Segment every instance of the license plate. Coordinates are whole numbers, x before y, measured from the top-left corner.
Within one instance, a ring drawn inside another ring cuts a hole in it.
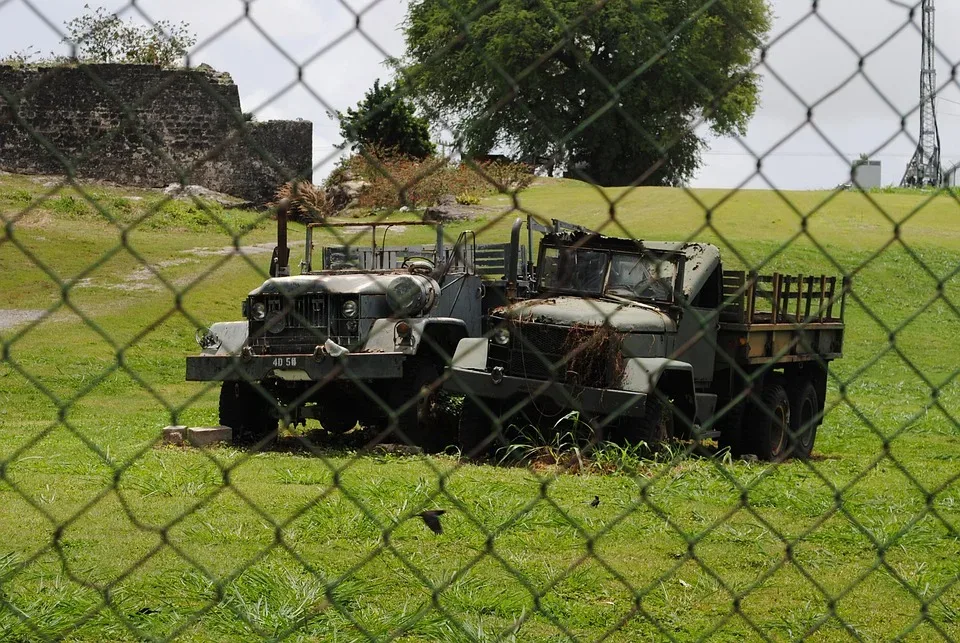
[[[272,360],[272,366],[275,368],[297,368],[301,366],[301,357],[277,357]]]

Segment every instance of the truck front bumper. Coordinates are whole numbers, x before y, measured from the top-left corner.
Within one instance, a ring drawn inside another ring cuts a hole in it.
[[[520,398],[549,398],[561,407],[591,415],[641,417],[645,414],[647,394],[643,393],[613,389],[568,386],[561,383],[516,377],[454,366],[449,369],[449,377],[443,386],[446,390],[464,395],[471,394],[479,398],[505,400]]]
[[[248,357],[233,355],[203,355],[186,357],[186,381],[260,381],[270,378],[292,381],[309,381],[394,379],[402,377],[404,361],[408,356],[401,352],[386,353],[355,353],[337,357],[324,356],[318,359],[311,355],[257,355]]]

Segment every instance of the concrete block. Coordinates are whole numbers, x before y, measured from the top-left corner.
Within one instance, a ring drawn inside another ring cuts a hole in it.
[[[168,426],[163,429],[162,434],[164,443],[179,446],[183,445],[185,438],[185,434],[187,430],[187,426]]]
[[[186,430],[186,439],[191,445],[199,447],[207,446],[223,442],[228,443],[232,443],[232,428],[224,426],[219,426],[215,427],[193,427]]]

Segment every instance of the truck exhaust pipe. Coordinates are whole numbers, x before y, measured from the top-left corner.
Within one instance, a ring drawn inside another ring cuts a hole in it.
[[[270,277],[280,277],[289,276],[289,249],[287,241],[287,230],[288,214],[290,206],[290,201],[287,197],[280,200],[277,206],[277,245],[274,250],[270,267]]]
[[[510,244],[508,254],[506,258],[507,263],[506,268],[506,296],[508,300],[516,299],[518,286],[518,266],[520,255],[519,251],[520,245],[520,237],[523,224],[523,219],[517,218],[512,226]]]

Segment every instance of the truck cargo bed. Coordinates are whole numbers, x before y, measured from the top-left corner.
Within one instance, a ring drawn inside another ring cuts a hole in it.
[[[744,271],[723,271],[723,295],[725,304],[721,312],[718,339],[719,345],[742,365],[754,365],[774,361],[782,362],[827,361],[841,357],[844,331],[845,296],[850,282],[844,278],[838,291],[838,278],[834,276],[785,275],[780,273],[761,275]]]

